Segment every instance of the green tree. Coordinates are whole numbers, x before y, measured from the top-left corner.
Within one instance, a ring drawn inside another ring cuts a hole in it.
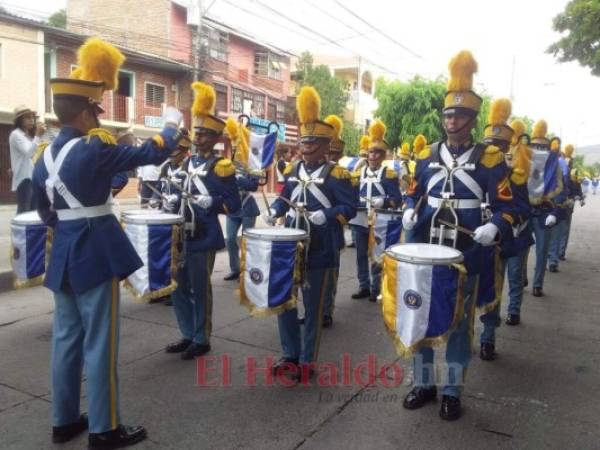
[[[48,24],[53,27],[65,29],[66,28],[66,24],[67,18],[65,9],[60,9],[60,10],[51,15],[48,19]]]
[[[379,105],[375,114],[385,122],[388,128],[387,139],[391,146],[396,147],[403,142],[412,143],[417,134],[423,134],[429,143],[443,139],[445,134],[442,124],[442,112],[447,83],[442,79],[432,80],[425,80],[417,76],[408,82],[396,81],[389,82],[382,78],[376,80],[375,95]],[[481,141],[488,116],[490,101],[489,97],[483,96],[483,104],[473,134],[474,139]]]
[[[360,127],[349,121],[344,120],[344,126],[342,134],[342,139],[345,143],[345,154],[350,155],[356,155],[358,154],[360,138],[362,133]]]
[[[567,5],[564,11],[553,18],[553,29],[564,35],[548,48],[547,52],[553,54],[560,62],[577,61],[583,66],[590,68],[593,75],[600,76],[600,0],[572,0]]]
[[[294,74],[298,83],[297,88],[307,85],[313,86],[319,93],[322,105],[321,110],[322,119],[331,113],[342,117],[348,98],[348,92],[343,81],[333,76],[328,66],[324,65],[314,65],[314,60],[312,56],[309,52],[303,52],[300,57],[297,66],[298,70]]]

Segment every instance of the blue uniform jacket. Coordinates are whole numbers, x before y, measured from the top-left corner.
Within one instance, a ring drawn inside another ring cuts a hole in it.
[[[467,172],[482,190],[485,199],[487,197],[492,213],[491,222],[497,226],[503,238],[511,239],[513,233],[512,228],[516,216],[515,205],[508,177],[508,168],[504,160],[504,156],[498,148],[490,146],[485,149],[476,165],[475,170]],[[427,194],[427,187],[430,180],[439,170],[428,167],[432,160],[430,147],[420,153],[416,162],[415,175],[414,180],[409,190],[406,201],[408,208],[414,208],[421,197],[427,195],[440,198],[444,180],[439,180]],[[462,247],[459,243],[459,250],[463,251],[465,267],[470,274],[480,273],[482,253],[480,245],[469,239],[461,238],[459,233],[459,241],[466,242]],[[429,234],[432,217],[436,209],[424,201],[418,212],[418,221],[415,231],[415,242],[429,242]],[[482,224],[482,214],[480,208],[456,209],[460,225],[473,231]],[[454,175],[454,183],[455,199],[477,199],[476,195]],[[457,158],[470,149],[460,147],[457,151]]]
[[[54,227],[53,243],[44,284],[55,293],[67,285],[78,295],[115,277],[123,279],[142,266],[141,261],[114,215],[65,221],[59,221],[53,210],[69,209],[67,204],[55,189],[53,209],[45,191],[45,182],[48,175],[43,157],[36,163],[33,176],[33,193],[40,216],[47,225]],[[116,173],[133,169],[141,165],[159,164],[166,159],[178,143],[173,139],[177,129],[165,128],[161,133],[163,143],[159,144],[154,140],[149,140],[140,147],[108,144],[98,137],[84,138],[75,145],[61,167],[59,174],[62,181],[83,206],[104,205],[111,191],[112,179]],[[65,143],[76,137],[80,137],[82,133],[71,127],[64,126],[52,144],[52,154],[55,158]]]
[[[228,214],[232,217],[242,218],[243,217],[256,217],[260,215],[260,211],[255,198],[251,193],[257,191],[259,186],[259,178],[255,176],[245,173],[238,173],[236,175],[237,184],[239,189],[239,193],[241,202],[241,207],[237,212]]]
[[[314,211],[323,210],[328,222],[321,226],[310,223],[311,230],[307,266],[309,270],[325,268],[334,268],[338,263],[338,254],[343,245],[343,226],[355,216],[358,199],[357,190],[352,186],[350,174],[346,169],[332,163],[324,163],[333,165],[329,173],[318,187],[333,206],[326,209],[308,189],[306,202],[308,211]],[[301,161],[296,164],[287,166],[284,173],[285,181],[284,187],[280,196],[290,200],[291,195],[298,183],[292,179],[297,176],[296,171],[305,162]],[[275,216],[280,217],[287,213],[290,207],[285,201],[277,198],[271,206],[276,212]],[[312,168],[305,166],[307,172],[312,173],[323,165]],[[286,226],[291,226],[292,219],[288,217],[286,221]]]
[[[205,176],[200,177],[213,200],[212,204],[209,208],[205,209],[193,204],[195,226],[196,230],[194,235],[187,235],[186,241],[187,251],[196,252],[211,250],[219,250],[225,247],[223,235],[218,215],[235,213],[239,210],[241,205],[235,175],[235,167],[230,159],[220,159]],[[213,159],[213,155],[192,155],[184,164],[184,169],[191,178],[190,172]],[[189,184],[191,195],[199,195],[200,192],[190,178]]]
[[[400,208],[402,205],[402,195],[399,188],[398,176],[398,172],[387,167],[384,167],[381,182],[384,192],[379,192],[375,186],[372,186],[372,197],[383,196],[384,200],[383,208]],[[365,185],[361,187],[359,183],[359,207],[367,207],[366,202],[362,199],[367,197],[367,186],[365,182]],[[360,176],[367,167],[364,167],[353,173],[353,177],[360,183]]]

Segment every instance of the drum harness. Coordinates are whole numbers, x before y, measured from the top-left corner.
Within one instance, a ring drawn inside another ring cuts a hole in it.
[[[439,181],[443,180],[442,188],[440,192],[441,198],[428,196],[427,202],[431,206],[436,208],[431,220],[430,235],[430,243],[437,243],[442,246],[445,239],[451,240],[453,249],[457,247],[459,221],[456,209],[462,209],[481,208],[483,212],[488,207],[482,204],[483,192],[477,182],[467,173],[476,169],[476,164],[479,160],[485,148],[483,144],[477,144],[455,159],[440,141],[431,145],[431,161],[428,167],[439,171],[430,178],[427,188],[428,194]],[[454,180],[455,175],[477,198],[475,199],[455,199]],[[449,211],[452,217],[452,227],[442,223],[436,227],[437,217],[443,208]]]

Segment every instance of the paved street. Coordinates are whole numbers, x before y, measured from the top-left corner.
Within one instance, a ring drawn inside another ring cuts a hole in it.
[[[408,389],[408,380],[396,387],[384,387],[394,382],[390,370],[370,384],[332,387],[263,385],[264,376],[258,373],[256,387],[246,387],[247,357],[256,358],[258,367],[264,367],[266,356],[278,358],[280,348],[275,318],[257,319],[249,317],[236,298],[236,284],[221,280],[228,271],[226,253],[219,253],[213,277],[214,321],[211,356],[219,359],[206,362],[217,368],[229,362],[230,379],[227,387],[198,387],[196,365],[163,352],[164,345],[180,337],[172,309],[161,304],[136,304],[124,290],[121,311],[120,379],[122,416],[125,423],[146,425],[150,438],[134,449],[290,449],[336,448],[345,449],[507,449],[600,449],[600,278],[600,197],[589,196],[587,206],[576,210],[567,261],[561,264],[560,273],[547,273],[545,298],[533,298],[527,288],[520,327],[500,327],[497,341],[498,361],[485,363],[474,354],[463,399],[464,416],[454,424],[441,421],[438,416],[439,402],[410,413],[402,408],[402,400]],[[49,362],[53,304],[50,292],[41,287],[0,294],[0,449],[85,448],[85,435],[68,444],[55,447],[50,441]],[[357,285],[353,249],[344,252],[333,328],[322,332],[320,359],[342,366],[344,354],[355,366],[375,354],[378,367],[397,360],[390,340],[384,330],[379,305],[349,299]],[[2,224],[7,223],[8,212],[2,211]],[[4,224],[0,242],[5,242]],[[211,380],[219,374],[210,372]],[[406,370],[408,364],[398,361]]]

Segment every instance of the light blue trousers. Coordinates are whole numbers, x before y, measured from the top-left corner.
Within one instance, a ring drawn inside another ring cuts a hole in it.
[[[178,270],[177,277],[178,287],[171,296],[178,324],[183,337],[199,344],[210,344],[210,337],[212,329],[212,308],[213,304],[211,278],[215,260],[215,250],[200,252],[187,252],[184,266]]]
[[[226,245],[229,257],[230,272],[235,273],[240,273],[240,251],[238,243],[238,232],[241,226],[242,227],[242,231],[248,228],[255,227],[256,217],[234,217],[226,216]]]
[[[76,422],[80,415],[80,395],[83,365],[85,366],[88,407],[89,433],[102,433],[116,428],[120,422],[117,366],[118,360],[119,328],[119,307],[120,299],[118,279],[113,279],[79,295],[65,290],[54,293],[55,305],[53,329],[51,366],[53,426],[60,426]]]
[[[543,285],[545,276],[551,233],[551,229],[545,226],[545,215],[535,216],[531,218],[535,239],[535,255],[536,255],[534,272],[533,287],[536,288],[543,288]]]

